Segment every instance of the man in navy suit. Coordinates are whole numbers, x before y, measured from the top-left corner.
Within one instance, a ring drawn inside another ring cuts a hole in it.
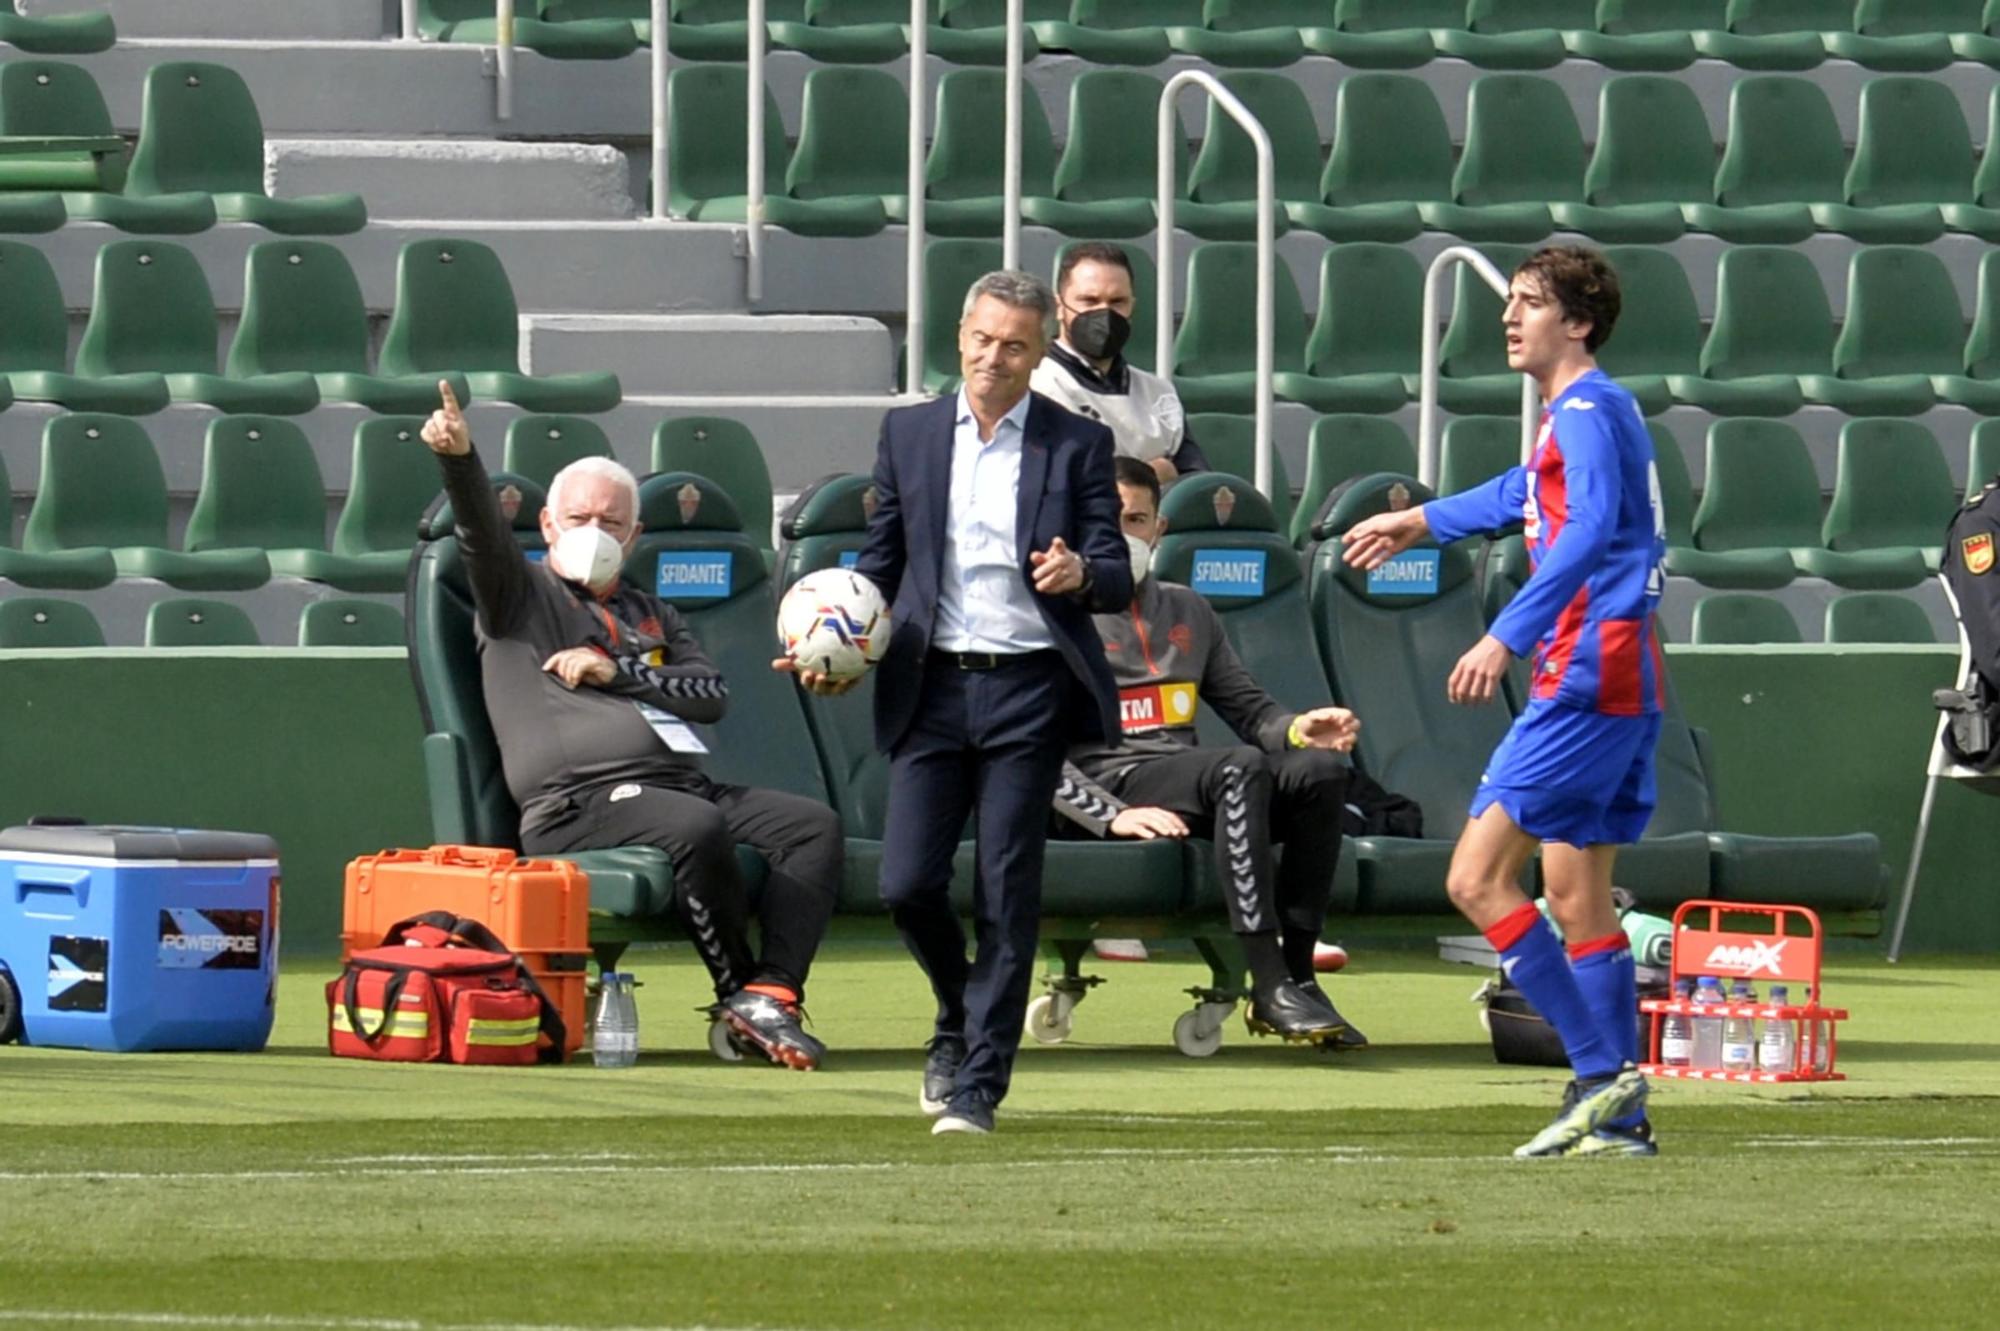
[[[1044,282],[1023,272],[994,272],[968,291],[959,336],[964,386],[952,397],[886,413],[873,478],[878,500],[855,571],[872,580],[892,604],[893,631],[874,689],[876,739],[891,761],[881,891],[899,931],[933,984],[939,1008],[920,1101],[939,1132],[990,1133],[1020,1040],[1036,954],[1048,813],[1068,743],[1087,737],[1113,742],[1119,733],[1115,685],[1091,615],[1126,608],[1134,588],[1114,477],[1112,433],[1028,390],[1055,327],[1055,298]],[[977,825],[976,956],[967,964],[965,935],[947,896],[953,855],[969,815]],[[800,683],[818,693],[846,688],[804,671]]]

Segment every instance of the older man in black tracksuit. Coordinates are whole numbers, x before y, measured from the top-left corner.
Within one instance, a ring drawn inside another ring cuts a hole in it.
[[[474,598],[484,694],[510,791],[520,809],[522,848],[537,855],[643,844],[663,848],[674,862],[676,906],[713,977],[721,1021],[775,1063],[806,1070],[817,1065],[825,1048],[801,1028],[799,1016],[806,974],[832,911],[845,850],[837,818],[829,807],[787,793],[715,783],[700,766],[702,743],[688,724],[717,722],[727,708],[728,685],[670,605],[618,579],[637,534],[637,488],[629,472],[607,459],[585,459],[554,477],[540,522],[551,553],[540,565],[527,560],[509,530],[449,385],[440,384],[444,404],[421,432],[439,460]],[[771,866],[761,908],[762,956],[753,958],[747,942],[747,894],[734,858],[737,842],[757,848]]]
[[[1207,599],[1191,589],[1146,575],[1152,548],[1160,533],[1159,482],[1149,464],[1120,456],[1115,476],[1138,589],[1127,612],[1093,616],[1120,691],[1122,743],[1084,742],[1071,747],[1055,802],[1058,813],[1095,836],[1188,836],[1191,820],[1214,835],[1217,869],[1231,921],[1245,948],[1253,983],[1250,1028],[1343,1049],[1364,1047],[1366,1038],[1340,1016],[1314,979],[1313,951],[1326,915],[1340,844],[1348,768],[1335,754],[1351,748],[1360,723],[1349,710],[1328,706],[1294,714],[1272,699],[1242,664]],[[1239,746],[1198,748],[1194,721],[1201,707],[1211,707],[1244,742]],[[1282,864],[1273,853],[1273,841],[1284,843]]]

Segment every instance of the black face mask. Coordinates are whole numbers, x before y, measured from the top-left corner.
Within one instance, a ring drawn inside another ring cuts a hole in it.
[[[1068,331],[1068,341],[1077,352],[1093,360],[1111,360],[1118,356],[1130,338],[1132,331],[1131,321],[1117,311],[1107,306],[1077,314],[1071,321]]]

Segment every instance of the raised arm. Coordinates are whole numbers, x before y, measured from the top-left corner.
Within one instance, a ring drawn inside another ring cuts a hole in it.
[[[454,514],[456,538],[465,564],[479,619],[489,637],[502,638],[514,630],[529,596],[528,563],[494,494],[490,479],[474,447],[459,404],[449,382],[439,381],[441,404],[421,429],[420,436],[438,457],[444,486]]]

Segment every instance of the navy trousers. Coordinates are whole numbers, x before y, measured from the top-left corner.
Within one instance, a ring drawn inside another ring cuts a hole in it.
[[[1065,725],[1076,686],[1073,675],[1056,651],[1030,653],[988,670],[964,670],[935,653],[926,662],[914,722],[891,756],[880,891],[898,929],[932,984],[938,1003],[937,1033],[964,1036],[968,1052],[957,1081],[957,1095],[997,1103],[1005,1096],[1023,1028],[1037,952],[1045,845],[1051,805],[1067,743]],[[952,859],[969,816],[975,824],[977,865],[974,901],[976,952],[968,964],[965,935],[949,897]]]

